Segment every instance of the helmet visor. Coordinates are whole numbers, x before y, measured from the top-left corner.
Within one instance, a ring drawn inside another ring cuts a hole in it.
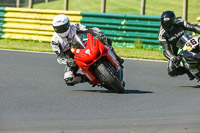
[[[63,37],[67,37],[70,31],[70,29],[69,29],[65,32],[61,33],[57,33],[60,37],[65,38]]]
[[[60,26],[53,26],[56,33],[62,33],[66,32],[69,28],[70,24],[68,23],[65,24]]]
[[[175,18],[170,20],[164,20],[167,18],[162,18],[161,23],[162,27],[166,30],[168,31],[172,29],[173,25],[175,22]]]

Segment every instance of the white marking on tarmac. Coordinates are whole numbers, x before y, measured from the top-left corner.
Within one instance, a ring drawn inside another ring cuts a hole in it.
[[[143,59],[131,58],[124,58],[122,59],[135,60],[144,61],[157,62],[166,62],[168,61],[159,60],[155,60],[147,59]]]
[[[50,52],[46,52],[32,51],[18,50],[2,49],[0,49],[0,51],[5,51],[18,52],[30,53],[34,53],[47,54],[54,54],[56,53]],[[158,62],[166,62],[168,61],[156,60],[144,59],[130,58],[124,58],[122,59],[133,60],[145,61]]]
[[[44,52],[34,51],[30,51],[20,50],[16,50],[4,49],[0,49],[0,51],[5,51],[18,52],[31,53],[35,53],[48,54],[56,54],[52,52]]]

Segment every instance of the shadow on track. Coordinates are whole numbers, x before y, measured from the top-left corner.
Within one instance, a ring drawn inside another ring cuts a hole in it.
[[[127,90],[126,89],[125,94],[142,94],[153,93],[155,92],[150,91],[146,91],[136,90]]]
[[[200,85],[195,85],[197,86],[191,86],[194,88],[200,88]]]
[[[150,91],[146,91],[134,90],[125,90],[125,93],[122,94],[142,94],[153,93],[155,92]],[[74,90],[72,91],[76,91],[89,92],[102,93],[111,93],[116,94],[111,91],[107,90]]]
[[[195,85],[197,86],[181,86],[179,87],[188,88],[200,88],[200,85]]]

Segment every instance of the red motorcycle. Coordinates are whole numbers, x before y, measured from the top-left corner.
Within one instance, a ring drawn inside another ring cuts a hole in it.
[[[105,45],[97,39],[93,38],[92,34],[88,33],[87,36],[87,41],[82,41],[79,36],[75,35],[73,40],[76,40],[72,43],[71,48],[71,50],[74,55],[74,58],[81,71],[85,74],[90,81],[91,84],[103,87],[114,92],[119,93],[124,93],[125,89],[124,90],[125,83],[123,80],[123,68],[119,63],[114,53]]]

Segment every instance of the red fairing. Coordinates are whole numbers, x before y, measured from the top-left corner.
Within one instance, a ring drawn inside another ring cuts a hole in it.
[[[71,49],[71,51],[75,54],[75,58],[74,58],[76,61],[78,66],[82,67],[83,66],[88,66],[92,64],[98,59],[99,59],[100,56],[103,56],[107,54],[106,50],[105,52],[104,49],[104,44],[102,44],[99,40],[95,39],[94,40],[92,35],[88,33],[88,41],[85,43],[86,47],[85,49]]]
[[[84,49],[77,49],[71,48],[72,53],[76,54],[75,55],[74,58],[81,71],[92,81],[97,84],[101,83],[100,82],[93,73],[89,71],[90,66],[93,64],[103,56],[107,56],[107,58],[113,65],[114,63],[115,69],[117,65],[118,66],[116,59],[115,60],[116,56],[113,60],[113,55],[110,53],[109,48],[102,43],[98,40],[93,38],[92,34],[88,33],[87,36],[88,36],[88,40],[85,44],[86,48]]]

